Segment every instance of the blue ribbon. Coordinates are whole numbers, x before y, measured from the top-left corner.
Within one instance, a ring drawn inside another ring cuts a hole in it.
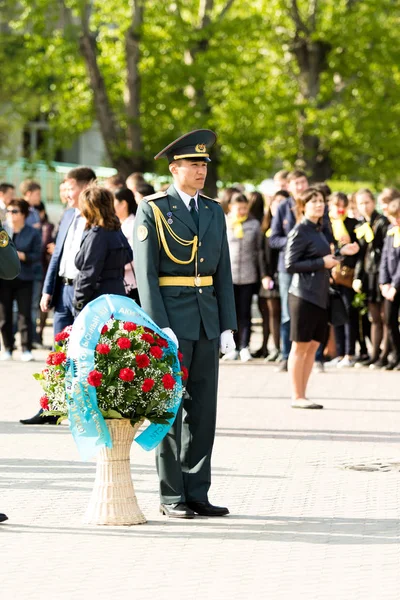
[[[158,445],[168,432],[176,417],[182,397],[183,390],[176,345],[133,300],[127,297],[115,295],[103,295],[87,304],[75,320],[69,340],[65,385],[71,431],[83,460],[88,460],[103,446],[112,447],[112,441],[105,421],[98,407],[96,389],[87,383],[88,374],[94,369],[94,359],[95,349],[100,337],[102,327],[112,316],[117,320],[133,322],[151,329],[168,342],[168,352],[173,355],[173,372],[176,382],[174,389],[174,406],[169,410],[175,415],[169,419],[167,425],[151,423],[135,440],[144,450],[152,450]]]

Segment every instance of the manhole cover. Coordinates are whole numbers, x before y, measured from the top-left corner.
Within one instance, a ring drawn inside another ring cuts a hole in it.
[[[387,472],[391,471],[400,472],[400,462],[396,462],[382,461],[376,460],[371,462],[367,461],[357,464],[344,464],[342,468],[349,470],[371,472]]]

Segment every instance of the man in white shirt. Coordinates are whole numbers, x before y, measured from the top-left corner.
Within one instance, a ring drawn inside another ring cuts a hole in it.
[[[85,224],[79,210],[79,194],[97,178],[92,168],[80,167],[70,171],[66,179],[69,209],[65,212],[61,221],[56,241],[55,248],[50,261],[43,287],[43,292],[40,305],[43,312],[47,312],[50,308],[54,306],[54,335],[55,335],[74,322],[74,316],[73,300],[74,294],[74,280],[78,272],[75,266],[75,257],[80,247]],[[34,424],[53,423],[57,420],[51,416],[42,416],[42,410],[30,419],[19,420],[23,424]]]

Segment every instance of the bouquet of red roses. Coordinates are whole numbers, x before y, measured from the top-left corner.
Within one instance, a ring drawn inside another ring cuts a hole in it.
[[[95,352],[95,368],[88,375],[87,384],[96,388],[98,406],[104,418],[129,418],[133,424],[144,419],[154,423],[166,424],[173,415],[170,410],[174,404],[174,389],[176,382],[173,373],[173,358],[168,349],[168,344],[162,337],[146,327],[140,326],[132,322],[124,322],[112,319],[103,328]],[[65,379],[68,343],[72,327],[68,327],[55,336],[55,350],[50,353],[46,361],[47,366],[39,373],[34,375],[35,379],[39,380],[45,393],[40,400],[41,407],[49,414],[58,415],[61,421],[68,416],[65,388]],[[187,379],[187,370],[182,364],[182,356],[179,351],[182,380]]]

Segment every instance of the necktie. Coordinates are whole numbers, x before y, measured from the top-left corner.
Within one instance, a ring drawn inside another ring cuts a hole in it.
[[[199,222],[199,216],[196,207],[196,203],[194,198],[191,198],[189,203],[190,209],[190,213],[197,228],[198,230]]]

